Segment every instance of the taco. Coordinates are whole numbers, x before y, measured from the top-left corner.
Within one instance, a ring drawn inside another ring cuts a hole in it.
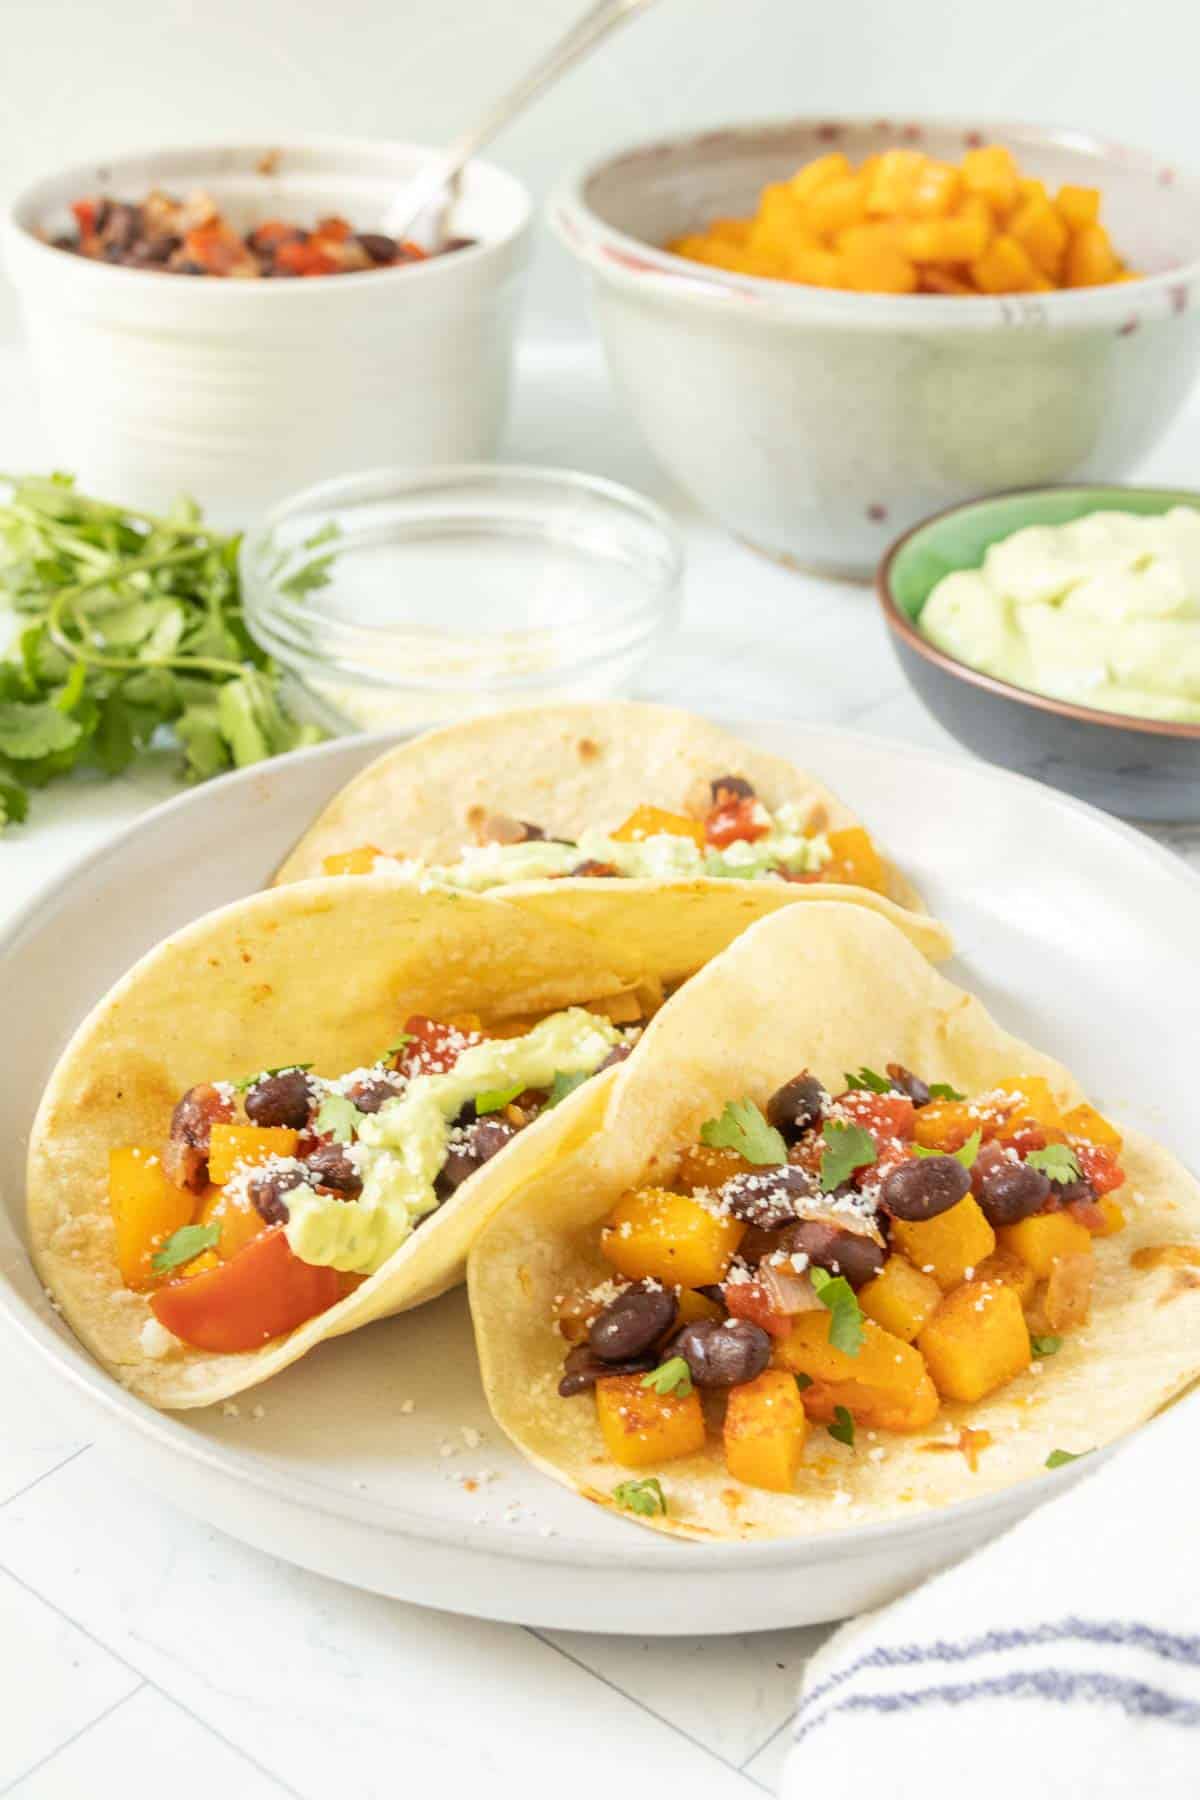
[[[42,1279],[82,1341],[135,1393],[161,1407],[203,1406],[271,1376],[326,1338],[419,1304],[459,1281],[471,1236],[508,1191],[595,1127],[608,1070],[633,1044],[642,1001],[596,940],[491,900],[365,882],[318,881],[258,895],[199,920],[145,956],[80,1027],[51,1078],[33,1129],[28,1168],[28,1220],[33,1256]]]
[[[536,1464],[587,1497],[655,1529],[695,1539],[803,1535],[902,1516],[1002,1487],[1102,1445],[1160,1409],[1200,1373],[1200,1187],[1166,1151],[1105,1119],[1063,1067],[1002,1030],[975,999],[944,981],[884,920],[861,909],[828,903],[782,912],[753,926],[657,1014],[632,1061],[610,1084],[598,1132],[513,1192],[476,1241],[469,1262],[470,1297],[486,1391],[497,1421]]]
[[[629,702],[559,706],[489,715],[427,734],[381,756],[337,795],[278,870],[277,884],[315,876],[389,872],[398,881],[476,891],[554,892],[569,878],[571,899],[558,894],[548,905],[579,919],[614,916],[607,902],[586,897],[618,877],[627,893],[642,887],[657,897],[643,912],[648,921],[664,913],[663,885],[673,894],[684,883],[752,891],[738,902],[744,915],[768,910],[779,898],[844,897],[863,901],[888,914],[932,955],[949,954],[947,933],[927,919],[916,891],[884,855],[857,817],[813,777],[778,756],[757,749],[708,721],[678,709]]]

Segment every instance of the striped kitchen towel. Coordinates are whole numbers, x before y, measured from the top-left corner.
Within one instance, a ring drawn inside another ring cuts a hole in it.
[[[1145,1794],[1160,1800],[1200,1798],[1200,1397],[1180,1403],[1063,1493],[983,1549],[889,1607],[841,1629],[808,1668],[782,1784],[783,1800],[813,1800],[813,1795],[871,1794],[895,1800],[983,1800],[992,1794],[1029,1800],[1125,1800]]]

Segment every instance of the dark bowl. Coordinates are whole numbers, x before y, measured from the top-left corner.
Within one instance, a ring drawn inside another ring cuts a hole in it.
[[[990,761],[1032,777],[1122,816],[1145,821],[1184,822],[1200,821],[1200,724],[1169,723],[1092,709],[1031,692],[977,671],[935,648],[916,628],[921,611],[936,583],[951,571],[978,568],[989,545],[1027,525],[1061,525],[1098,509],[1157,515],[1177,505],[1200,506],[1200,495],[1193,491],[1126,487],[1071,486],[1008,492],[954,506],[918,525],[895,541],[878,568],[876,585],[884,616],[905,677],[933,716],[968,749]]]

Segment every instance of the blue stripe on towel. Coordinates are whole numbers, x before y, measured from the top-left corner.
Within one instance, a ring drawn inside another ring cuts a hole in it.
[[[941,1639],[930,1644],[876,1648],[834,1674],[800,1699],[799,1709],[801,1713],[865,1669],[921,1665],[932,1662],[964,1662],[980,1656],[1074,1640],[1099,1645],[1137,1649],[1170,1662],[1200,1668],[1200,1637],[1161,1631],[1142,1623],[1121,1621],[1095,1621],[1071,1618],[1057,1623],[1048,1623],[1029,1629],[994,1630],[956,1644]]]
[[[1181,1699],[1149,1684],[1117,1677],[1104,1672],[1076,1673],[1047,1669],[1009,1674],[985,1680],[886,1694],[857,1694],[848,1696],[827,1708],[818,1718],[798,1723],[793,1737],[797,1743],[838,1713],[873,1712],[881,1714],[909,1712],[933,1701],[955,1706],[979,1700],[1006,1698],[1047,1700],[1061,1703],[1118,1704],[1131,1718],[1155,1719],[1190,1728],[1200,1727],[1200,1704]]]

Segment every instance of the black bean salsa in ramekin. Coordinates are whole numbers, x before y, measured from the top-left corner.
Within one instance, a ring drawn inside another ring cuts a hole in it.
[[[476,240],[461,237],[449,238],[439,251],[430,252],[408,239],[398,239],[381,232],[355,230],[345,218],[333,215],[321,218],[311,230],[280,218],[267,218],[243,234],[233,227],[206,192],[196,191],[183,200],[157,188],[137,203],[93,195],[72,202],[77,231],[49,239],[55,248],[96,261],[171,274],[245,279],[310,277],[394,268],[469,247]]]

